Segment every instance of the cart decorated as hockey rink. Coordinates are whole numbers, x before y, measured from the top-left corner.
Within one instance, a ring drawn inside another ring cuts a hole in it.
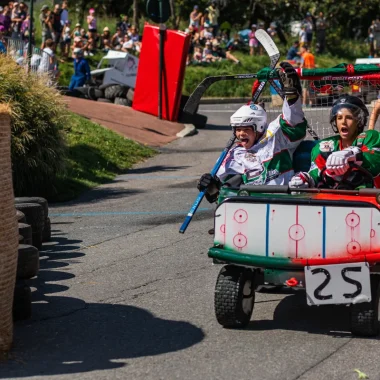
[[[244,327],[250,322],[255,302],[255,289],[261,285],[278,285],[304,289],[308,305],[315,306],[342,304],[349,306],[351,332],[356,335],[371,336],[379,334],[380,262],[380,189],[370,188],[357,190],[331,189],[292,189],[287,186],[242,185],[236,188],[230,186],[221,188],[214,219],[214,243],[207,253],[216,263],[224,264],[217,278],[214,295],[215,312],[218,322],[225,327]],[[329,69],[296,69],[307,90],[310,102],[304,111],[310,137],[314,140],[302,142],[293,155],[294,171],[309,171],[311,150],[320,138],[326,138],[332,134],[329,117],[330,106],[340,94],[357,95],[370,107],[380,89],[380,66],[371,64],[352,65],[343,64]],[[206,78],[194,91],[185,107],[185,112],[194,113],[203,94],[212,84],[222,80],[256,79],[252,89],[252,103],[260,102],[265,106],[269,122],[278,116],[281,111],[282,92],[278,82],[278,71],[274,70],[280,56],[277,48],[267,34],[262,31],[258,38],[270,57],[270,66],[255,74],[225,75]],[[179,230],[184,233],[204,195],[201,191]],[[232,136],[211,172],[214,176],[236,140]],[[266,81],[272,86],[271,97],[263,91]]]

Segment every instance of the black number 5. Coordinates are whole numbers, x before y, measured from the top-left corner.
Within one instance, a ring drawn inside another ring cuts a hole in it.
[[[353,298],[360,294],[362,290],[362,286],[360,282],[356,280],[349,278],[346,274],[346,272],[361,272],[361,267],[352,267],[350,268],[346,268],[342,269],[341,273],[342,277],[346,282],[356,286],[357,290],[353,293],[345,293],[342,295],[346,298]]]
[[[322,290],[327,286],[331,279],[331,275],[330,274],[326,269],[322,268],[318,268],[311,270],[312,275],[313,274],[324,273],[326,277],[323,283],[316,288],[314,292],[314,297],[319,300],[324,300],[331,299],[332,297],[332,295],[321,295]]]

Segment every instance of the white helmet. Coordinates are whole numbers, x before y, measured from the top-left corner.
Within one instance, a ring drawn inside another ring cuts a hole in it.
[[[237,127],[252,127],[255,132],[262,133],[264,132],[267,126],[267,114],[264,108],[258,105],[250,103],[252,104],[242,106],[232,115],[230,119],[230,123],[233,129]]]

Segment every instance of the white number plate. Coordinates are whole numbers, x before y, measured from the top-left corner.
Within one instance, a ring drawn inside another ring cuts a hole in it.
[[[346,304],[356,302],[367,302],[371,301],[370,275],[368,264],[362,262],[360,263],[339,264],[305,267],[305,274],[307,301],[308,305],[341,304]]]

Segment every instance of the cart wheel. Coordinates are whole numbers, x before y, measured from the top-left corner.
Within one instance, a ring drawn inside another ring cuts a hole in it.
[[[350,321],[351,331],[353,335],[362,336],[375,336],[379,334],[379,308],[380,286],[380,275],[371,275],[371,294],[372,298],[371,302],[367,302],[355,304],[351,304],[350,317]]]
[[[245,268],[228,265],[222,268],[218,276],[215,289],[214,300],[215,312],[217,320],[223,327],[243,327],[247,325],[251,318],[255,301],[254,282],[254,273],[250,270]]]

